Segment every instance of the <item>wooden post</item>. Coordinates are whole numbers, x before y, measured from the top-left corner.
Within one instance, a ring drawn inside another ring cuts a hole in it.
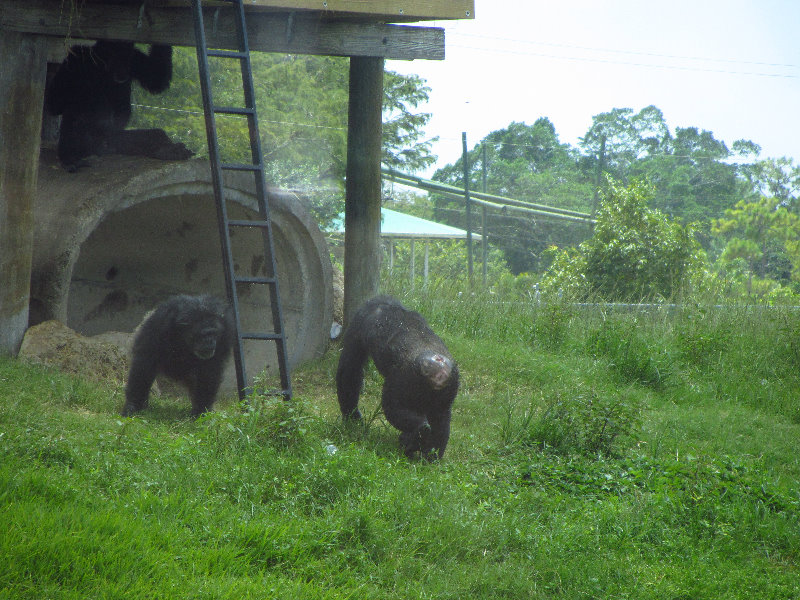
[[[593,221],[596,217],[597,206],[599,201],[599,194],[605,163],[605,155],[607,138],[604,134],[601,138],[601,145],[598,158],[594,195],[592,205],[591,217],[592,221],[589,222],[589,229],[590,233],[593,232],[594,226]]]
[[[33,205],[37,182],[43,100],[46,75],[46,37],[0,30],[0,117],[0,353],[16,355],[28,324],[34,224]]]
[[[381,156],[383,82],[384,60],[377,57],[350,57],[347,165],[346,171],[345,206],[344,291],[344,319],[346,325],[353,314],[364,301],[377,294],[380,274],[381,174],[380,170]]]

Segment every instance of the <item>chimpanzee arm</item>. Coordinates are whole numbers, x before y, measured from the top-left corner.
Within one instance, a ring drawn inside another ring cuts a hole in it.
[[[445,411],[429,415],[428,419],[431,427],[431,434],[428,439],[421,449],[421,454],[430,460],[438,458],[442,458],[449,440],[450,432],[451,410],[449,408]]]
[[[338,365],[336,377],[337,389],[337,395],[341,412],[344,418],[361,419],[361,414],[358,408],[359,396],[363,385],[364,373],[364,367],[368,357],[367,351],[357,336],[346,334]]]
[[[81,61],[85,60],[89,53],[89,48],[80,46],[73,46],[64,62],[59,67],[47,86],[45,100],[45,106],[48,112],[53,115],[61,115],[69,104],[82,101],[89,95],[85,81],[86,75],[79,72]]]
[[[209,410],[215,401],[217,393],[220,387],[223,371],[225,356],[218,354],[198,368],[192,380],[190,387],[190,393],[192,405],[192,412],[193,416],[197,416]]]
[[[131,78],[138,80],[142,87],[149,92],[155,94],[165,91],[169,86],[172,76],[172,47],[167,45],[151,45],[149,54],[145,54],[137,49],[134,52],[131,64]]]
[[[143,352],[138,352],[133,355],[125,391],[126,401],[121,412],[122,416],[129,416],[143,409],[147,406],[148,398],[150,390],[157,374],[157,365],[154,355]]]
[[[407,382],[388,374],[384,381],[382,397],[382,406],[385,417],[390,424],[401,431],[400,440],[406,455],[410,456],[415,452],[429,445],[429,440],[431,428],[425,415],[418,410],[409,406],[408,396],[409,391]]]

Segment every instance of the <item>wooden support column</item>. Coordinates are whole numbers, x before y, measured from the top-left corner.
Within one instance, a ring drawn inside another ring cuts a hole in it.
[[[38,170],[43,100],[46,75],[46,37],[0,30],[0,117],[0,353],[16,355],[28,323],[34,223],[33,206]]]
[[[384,60],[377,57],[350,57],[348,134],[345,207],[344,284],[344,318],[346,326],[353,314],[364,301],[378,293],[381,257],[380,236],[381,214],[381,150],[383,79]]]

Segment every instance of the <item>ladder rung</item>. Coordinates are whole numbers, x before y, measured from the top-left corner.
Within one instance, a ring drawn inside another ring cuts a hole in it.
[[[242,277],[238,276],[234,278],[236,283],[261,284],[273,285],[278,281],[274,278],[264,277]]]
[[[284,335],[277,333],[263,333],[247,332],[243,332],[239,334],[242,339],[261,340],[265,341],[274,340],[282,340]]]
[[[247,53],[238,51],[224,50],[207,50],[206,52],[207,56],[212,57],[232,58],[243,59],[247,58]]]
[[[216,113],[225,114],[247,115],[251,115],[255,114],[255,109],[246,107],[222,106],[214,106],[212,110]]]
[[[268,210],[269,203],[263,179],[264,169],[254,97],[254,90],[250,51],[248,47],[244,0],[218,0],[233,5],[238,48],[210,48],[206,40],[202,0],[191,0],[198,62],[209,149],[209,156],[214,182],[214,195],[217,206],[221,242],[223,247],[226,287],[232,303],[237,327],[237,342],[234,349],[237,383],[240,399],[253,393],[253,388],[248,389],[243,340],[275,341],[281,389],[265,391],[266,395],[282,396],[286,401],[292,398],[292,389],[288,362],[287,340],[282,313],[275,260],[272,248],[273,243]],[[222,170],[228,171],[251,172],[256,175],[256,189],[260,211],[253,219],[228,220],[226,212],[226,200],[220,175]],[[265,270],[271,277],[238,277],[235,272],[230,236],[233,232],[230,226],[260,228],[264,243],[264,258]],[[236,290],[237,284],[267,284],[273,286],[267,290],[272,310],[272,331],[242,332],[238,314],[239,306]],[[249,163],[223,163],[220,157],[218,135],[214,113],[247,119],[252,157]],[[241,71],[244,102],[233,101],[233,105],[215,106],[212,96],[212,78],[209,71],[209,57],[238,60]]]
[[[222,163],[219,167],[225,170],[242,171],[251,171],[256,172],[262,169],[262,166],[259,164],[235,163]]]
[[[270,223],[264,220],[229,220],[228,223],[229,226],[247,227],[255,227],[264,228],[269,227]]]

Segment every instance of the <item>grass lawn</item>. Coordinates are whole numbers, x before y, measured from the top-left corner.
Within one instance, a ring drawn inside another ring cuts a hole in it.
[[[3,358],[0,369],[0,598],[102,598],[495,599],[499,598],[786,599],[800,598],[800,314],[787,309],[722,308],[620,313],[562,305],[492,304],[487,296],[453,299],[443,294],[419,294],[402,300],[425,315],[459,362],[463,384],[454,408],[451,442],[443,461],[432,464],[404,459],[394,431],[377,411],[381,380],[371,366],[361,400],[367,426],[342,426],[333,384],[339,348],[293,374],[296,397],[291,403],[260,397],[243,407],[230,398],[221,400],[210,415],[191,421],[189,401],[154,397],[151,408],[133,419],[119,418],[123,390]]]

